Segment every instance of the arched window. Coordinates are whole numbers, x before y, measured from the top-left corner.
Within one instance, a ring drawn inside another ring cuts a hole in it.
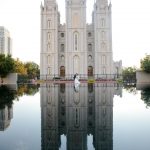
[[[61,33],[61,37],[63,38],[64,37],[64,33]]]
[[[51,28],[51,20],[48,20],[47,23],[48,30],[49,29]]]
[[[88,76],[93,76],[93,67],[92,66],[88,66]]]
[[[62,66],[60,68],[60,75],[61,77],[65,77],[65,68],[66,67]]]
[[[88,51],[92,51],[92,44],[90,42],[88,45]]]
[[[64,52],[64,44],[61,44],[61,51]]]
[[[88,37],[91,37],[92,35],[90,31],[88,34]]]
[[[51,63],[51,56],[49,54],[47,57],[47,64],[50,65]]]
[[[51,68],[49,66],[47,69],[47,74],[50,75],[51,73]]]
[[[104,27],[105,25],[105,19],[103,17],[101,20],[101,26]]]
[[[89,62],[90,61],[92,60],[92,56],[90,54],[88,57]]]
[[[79,37],[78,32],[75,32],[74,35],[74,51],[78,51],[78,46],[79,48],[78,44],[79,46],[78,40],[79,42]]]
[[[101,37],[104,41],[105,37],[105,31],[102,31],[101,33]]]
[[[106,67],[103,67],[102,74],[106,74]]]
[[[80,66],[79,60],[80,62],[79,56],[75,55],[77,56],[74,56],[74,57],[73,61],[74,59],[73,66],[74,74],[77,73],[79,74],[80,72],[80,68],[79,70]]]
[[[63,62],[65,58],[64,55],[61,55],[61,59]]]
[[[49,42],[47,45],[47,51],[50,52],[51,50],[51,44]]]
[[[101,48],[103,51],[106,50],[106,45],[103,41],[103,43],[101,43]]]
[[[106,63],[106,56],[104,54],[102,57],[102,64],[105,65]]]
[[[47,37],[48,40],[51,40],[51,34],[52,33],[48,32]]]

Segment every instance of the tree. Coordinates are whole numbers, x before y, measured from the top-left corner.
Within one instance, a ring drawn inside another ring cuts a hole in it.
[[[4,54],[0,54],[0,74],[1,78],[4,78],[5,77],[10,73],[14,72],[15,66],[14,59],[10,56],[12,55],[9,55],[5,56]]]
[[[39,77],[40,72],[39,67],[39,65],[33,62],[28,62],[26,63],[25,64],[25,68],[27,69],[27,73],[29,78],[32,79],[36,77]]]
[[[2,85],[4,86],[0,86],[0,107],[2,107],[6,105],[6,104],[10,104],[10,106],[13,102],[12,101],[17,98],[17,93],[14,91],[10,89],[6,86]]]
[[[126,67],[128,68],[124,68],[122,72],[123,80],[123,81],[130,82],[135,82],[136,80],[136,69],[137,71],[136,67]]]
[[[24,62],[22,62],[18,59],[17,59],[13,62],[15,62],[15,72],[21,74],[22,75],[26,75],[27,73],[27,68],[24,67],[26,66],[22,63]]]
[[[141,98],[145,103],[147,106],[148,107],[150,107],[150,87],[148,87],[144,89],[141,91]]]
[[[146,72],[149,73],[150,73],[150,55],[146,55],[145,58],[144,57],[141,61],[141,69]]]
[[[23,96],[24,94],[27,95],[35,95],[39,90],[39,85],[25,84],[20,84],[19,86],[18,84],[17,96],[20,97],[18,96]]]

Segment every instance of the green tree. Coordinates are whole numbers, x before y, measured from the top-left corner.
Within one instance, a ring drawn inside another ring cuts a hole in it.
[[[147,106],[148,107],[150,107],[150,87],[148,87],[144,89],[141,91],[141,98],[145,103]]]
[[[2,85],[4,86],[0,86],[0,106],[1,108],[7,104],[12,104],[14,99],[18,98],[17,97],[17,95],[16,91],[11,90],[6,86]]]
[[[127,67],[122,70],[123,81],[128,82],[135,82],[136,80],[136,69],[137,71],[136,67]]]
[[[150,55],[146,55],[145,58],[144,57],[141,61],[141,69],[146,72],[150,73]]]
[[[27,73],[29,78],[32,79],[36,77],[39,77],[40,72],[39,67],[39,65],[33,62],[28,62],[26,63],[25,64],[25,68],[27,69]]]
[[[35,95],[39,90],[39,86],[41,85],[24,84],[23,85],[21,84],[18,85],[17,95],[19,96],[23,96],[24,94],[27,95]]]
[[[29,84],[28,86],[27,84],[27,89],[24,93],[27,95],[32,95],[32,96],[36,94],[39,90],[39,85],[35,85]]]
[[[129,84],[125,84],[123,87],[126,91],[135,95],[137,94],[136,85],[134,84],[135,85],[131,84],[127,85]]]
[[[22,62],[18,59],[17,59],[13,62],[15,62],[15,72],[21,74],[22,75],[26,75],[27,73],[27,68],[25,68],[25,66],[23,62]]]
[[[10,73],[14,72],[15,68],[15,66],[14,59],[10,56],[12,55],[9,55],[5,56],[4,54],[0,54],[0,77],[3,78],[5,77]]]

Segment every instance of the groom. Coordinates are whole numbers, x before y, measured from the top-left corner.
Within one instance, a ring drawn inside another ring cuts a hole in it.
[[[74,78],[74,82],[75,81],[75,77],[76,78],[78,74],[76,73],[73,78]]]

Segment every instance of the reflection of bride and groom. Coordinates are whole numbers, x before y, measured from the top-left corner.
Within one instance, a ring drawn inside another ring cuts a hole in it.
[[[79,90],[80,81],[79,80],[79,75],[76,73],[74,76],[74,87],[76,92],[80,91]]]

